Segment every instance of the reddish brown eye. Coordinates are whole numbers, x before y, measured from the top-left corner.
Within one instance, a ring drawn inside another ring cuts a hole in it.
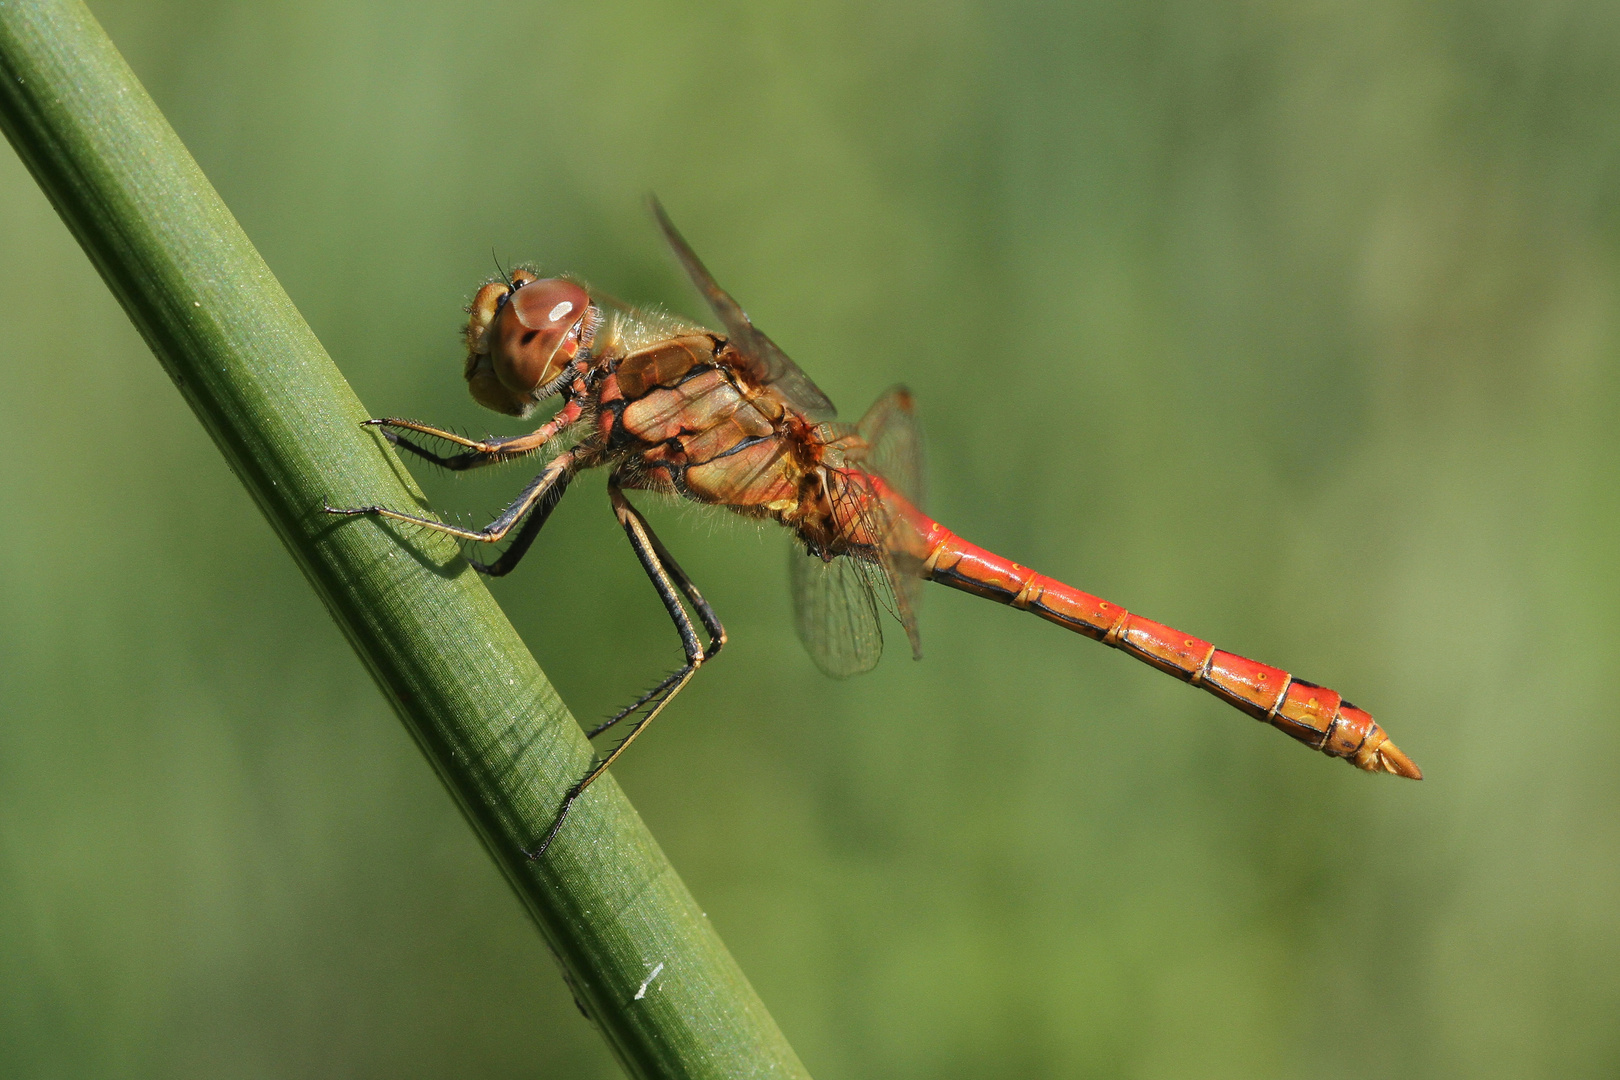
[[[523,285],[511,294],[497,316],[492,352],[493,368],[502,385],[517,394],[527,394],[550,383],[576,355],[579,347],[578,335],[573,332],[586,314],[589,306],[588,292],[576,283],[561,279],[545,279]]]
[[[580,319],[589,301],[586,290],[573,282],[562,279],[549,279],[524,286],[513,294],[509,302],[516,316],[526,327],[544,332],[561,326],[563,333]]]

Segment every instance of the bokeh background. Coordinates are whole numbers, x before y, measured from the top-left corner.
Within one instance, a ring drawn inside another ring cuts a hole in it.
[[[1139,611],[1338,688],[1374,712],[1429,776],[1421,785],[1356,773],[1141,665],[1034,619],[945,589],[926,598],[923,663],[896,649],[874,675],[836,684],[816,673],[791,631],[780,536],[654,503],[652,519],[726,619],[734,644],[615,771],[816,1077],[1585,1077],[1620,1072],[1620,740],[1616,739],[1620,521],[1620,8],[1601,0],[912,4],[97,2],[91,4],[372,411],[503,432],[517,430],[465,399],[456,340],[462,303],[499,258],[575,271],[610,292],[699,315],[642,207],[655,189],[718,275],[851,416],[897,380],[915,388],[930,446],[932,509],[965,536]],[[0,176],[0,1073],[16,1077],[613,1076],[617,1071],[522,912],[299,574],[12,153]],[[677,658],[677,642],[610,515],[597,478],[577,482],[524,569],[495,590],[578,716],[604,715]],[[515,466],[490,477],[423,476],[437,506],[477,521],[527,478]]]

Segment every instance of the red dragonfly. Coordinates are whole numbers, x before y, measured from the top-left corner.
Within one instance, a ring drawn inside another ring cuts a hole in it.
[[[575,802],[727,641],[719,618],[625,494],[626,489],[671,494],[786,526],[799,539],[790,565],[798,633],[812,658],[829,675],[842,677],[872,669],[881,655],[880,607],[897,618],[919,658],[916,612],[920,585],[928,579],[1023,610],[1114,647],[1208,692],[1318,750],[1365,770],[1421,779],[1421,772],[1368,714],[1332,691],[1145,618],[975,546],[926,516],[922,509],[921,446],[908,390],[892,388],[854,425],[837,422],[832,402],[715,281],[654,199],[653,212],[677,258],[724,328],[720,334],[660,313],[638,310],[565,278],[542,279],[524,268],[481,287],[469,308],[464,373],[475,401],[500,413],[526,418],[540,402],[559,396],[562,406],[533,433],[476,441],[408,419],[371,420],[396,447],[450,470],[465,470],[532,454],[555,443],[566,445],[503,513],[484,529],[468,530],[380,506],[325,509],[332,514],[390,517],[481,544],[513,540],[493,562],[469,561],[478,572],[499,577],[516,567],[579,470],[606,466],[612,508],[681,636],[684,665],[588,733],[592,739],[631,717],[628,733],[566,792],[549,832],[530,856],[543,855]],[[429,436],[461,448],[442,456],[399,433]],[[705,645],[685,605],[690,605],[709,640]]]

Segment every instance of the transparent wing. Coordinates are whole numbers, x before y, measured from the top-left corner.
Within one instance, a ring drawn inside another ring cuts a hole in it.
[[[899,620],[906,633],[915,659],[922,658],[916,614],[923,580],[917,557],[896,549],[908,546],[896,543],[900,530],[910,527],[874,481],[874,474],[861,468],[827,469],[823,474],[830,510],[841,541],[838,547],[860,566],[875,600]]]
[[[867,448],[857,464],[864,473],[876,474],[920,512],[925,509],[925,471],[921,435],[915,419],[914,400],[906,386],[893,386],[877,399],[857,425],[856,432]],[[924,582],[920,569],[895,553],[894,544],[884,544],[881,562],[894,603],[889,607],[906,630],[915,658],[921,655],[917,618]],[[866,500],[867,529],[875,536],[890,538],[896,523],[890,519],[893,509],[874,497]]]
[[[789,565],[797,633],[810,656],[823,673],[841,679],[873,669],[881,657],[884,644],[870,575],[882,570],[853,558],[839,557],[828,563],[796,542],[790,548]]]
[[[921,437],[914,417],[914,399],[905,386],[895,386],[886,391],[869,409],[856,426],[858,434],[869,445],[866,454],[858,463],[865,471],[876,473],[920,511],[925,509],[925,473]]]
[[[728,338],[751,366],[748,374],[761,385],[772,387],[791,405],[812,419],[829,418],[837,414],[833,404],[805,373],[763,333],[755,328],[742,308],[716,282],[670,220],[656,197],[650,199],[651,206],[669,244],[689,276],[725,328]]]

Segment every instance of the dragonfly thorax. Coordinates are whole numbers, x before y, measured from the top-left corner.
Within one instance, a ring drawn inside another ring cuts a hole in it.
[[[570,364],[588,347],[600,318],[583,286],[562,278],[540,279],[528,271],[517,270],[508,281],[489,282],[480,289],[469,308],[465,373],[473,399],[492,410],[519,417],[528,415],[537,403],[557,393],[568,380]]]

